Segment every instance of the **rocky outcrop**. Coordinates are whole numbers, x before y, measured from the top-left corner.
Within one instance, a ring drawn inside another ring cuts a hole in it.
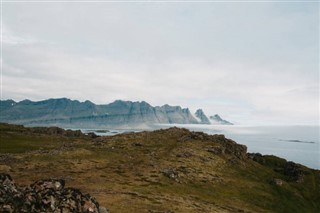
[[[167,177],[176,181],[177,182],[179,182],[179,172],[174,168],[167,168],[169,169],[165,169],[162,171],[163,175]]]
[[[65,188],[65,181],[61,179],[56,179],[40,180],[26,187],[17,186],[12,178],[8,174],[0,173],[0,212],[63,212],[104,213],[109,212],[104,207],[100,207],[98,202],[88,194],[84,194],[77,189],[71,188]]]
[[[31,128],[31,132],[40,134],[55,135],[60,135],[68,137],[77,137],[84,136],[84,134],[79,130],[65,130],[61,128],[57,127],[33,127],[35,128]]]
[[[263,156],[262,154],[258,153],[249,153],[247,154],[248,158],[249,158],[256,162],[260,163],[258,164],[264,165],[266,164],[266,160]]]
[[[287,176],[289,180],[295,181],[299,183],[303,182],[304,180],[305,173],[304,172],[299,166],[299,165],[293,162],[290,161],[286,163],[283,169],[283,174]]]
[[[215,147],[209,149],[206,151],[216,154],[227,154],[242,160],[247,158],[247,148],[245,145],[239,144],[234,141],[230,139],[228,139],[223,135],[210,135],[202,132],[198,132],[190,131],[186,129],[173,127],[165,130],[159,130],[162,131],[166,131],[168,134],[177,136],[177,141],[181,142],[192,141],[211,141],[219,145]]]
[[[302,183],[306,174],[306,173],[301,165],[295,163],[290,161],[287,161],[284,159],[273,156],[266,155],[262,155],[259,153],[248,153],[247,156],[254,161],[262,165],[266,165],[274,168],[274,172],[275,171],[285,176],[287,181],[294,181],[298,183]]]
[[[223,135],[219,135],[220,137],[219,143],[220,142],[222,146],[222,153],[229,154],[236,157],[237,158],[241,160],[246,159],[247,157],[247,148],[245,145],[239,144],[238,144],[234,141],[230,139],[225,138],[225,136]]]

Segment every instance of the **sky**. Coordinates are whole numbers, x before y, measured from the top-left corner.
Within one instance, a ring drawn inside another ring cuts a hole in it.
[[[154,106],[167,104],[188,107],[192,112],[201,107],[208,116],[218,113],[222,117],[235,123],[247,125],[260,124],[319,124],[319,3],[302,1],[298,2],[236,2],[81,2],[16,2],[12,1],[2,2],[2,70],[1,99],[12,99],[16,101],[27,99],[36,101],[51,98],[65,97],[82,101],[89,100],[98,104],[105,104],[118,100],[145,101]]]

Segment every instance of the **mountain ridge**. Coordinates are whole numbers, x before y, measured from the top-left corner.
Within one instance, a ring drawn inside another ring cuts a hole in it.
[[[5,122],[30,126],[49,126],[89,128],[94,127],[124,127],[129,128],[141,126],[146,127],[153,124],[212,124],[202,110],[197,110],[198,115],[193,115],[188,108],[183,108],[180,106],[173,106],[166,104],[159,106],[153,106],[144,101],[132,101],[116,100],[108,104],[96,104],[88,100],[81,102],[77,100],[73,100],[66,98],[53,98],[40,101],[33,101],[26,99],[19,102],[10,99],[0,101],[0,121]],[[200,116],[200,122],[198,116]]]

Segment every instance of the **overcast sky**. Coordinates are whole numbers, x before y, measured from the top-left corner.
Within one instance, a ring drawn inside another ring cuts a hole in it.
[[[152,106],[167,104],[188,107],[193,111],[201,107],[207,115],[219,114],[230,121],[241,124],[317,124],[319,120],[319,4],[314,2],[288,3],[263,2],[240,3],[195,2],[163,3],[117,3],[113,2],[87,3],[81,2],[57,3],[21,3],[3,2],[2,15],[2,47],[3,59],[2,82],[2,99],[12,99],[18,101],[25,99],[38,100],[63,97],[82,101],[87,100],[100,104],[109,103],[117,99],[149,102]]]

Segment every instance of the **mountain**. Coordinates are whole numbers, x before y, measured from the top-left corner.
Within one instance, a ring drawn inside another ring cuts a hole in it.
[[[230,122],[222,119],[218,114],[213,115],[215,116],[211,116],[209,117],[210,121],[211,124],[215,124],[228,125],[232,125],[234,124]]]
[[[11,100],[2,101],[0,102],[1,110],[0,121],[9,123],[22,124],[30,126],[52,126],[52,125],[64,127],[83,127],[87,128],[94,127],[106,127],[110,126],[125,127],[139,126],[147,124],[167,123],[190,124],[198,124],[197,120],[192,116],[189,109],[178,106],[171,106],[167,105],[154,107],[146,102],[137,102],[117,100],[112,103],[104,105],[97,105],[89,101],[81,102],[64,98],[58,99],[51,99],[35,102],[29,100],[25,100],[20,102],[15,102]]]
[[[196,117],[199,123],[204,124],[210,124],[210,122],[206,115],[204,113],[202,109],[198,109],[195,113],[195,117]]]
[[[94,135],[85,135],[78,131],[65,130],[55,127],[40,127],[26,128],[22,126],[0,124],[1,139],[0,144],[0,212],[103,212],[95,209],[102,206],[109,209],[111,213],[116,212],[127,213],[137,212],[180,213],[213,212],[232,213],[236,212],[289,213],[313,213],[320,212],[320,172],[275,156],[247,153],[247,147],[239,144],[221,135],[210,135],[200,132],[193,132],[186,129],[172,128],[162,130],[123,134],[105,137],[98,137]],[[15,184],[8,175],[12,177],[18,185],[28,185],[37,180],[36,184],[16,190]],[[68,187],[63,188],[64,179]],[[99,202],[99,206],[91,204]],[[87,210],[82,209],[87,206]],[[60,181],[56,182],[57,177]]]
[[[4,122],[17,124],[21,124],[29,126],[58,126],[68,128],[93,128],[106,127],[129,128],[144,128],[150,125],[155,124],[210,124],[210,121],[201,109],[198,109],[194,117],[189,109],[178,106],[173,106],[167,105],[153,107],[145,101],[137,102],[117,100],[109,104],[97,105],[89,101],[81,102],[64,98],[51,99],[40,101],[35,101],[25,100],[18,102],[11,100],[0,101],[0,122]]]

